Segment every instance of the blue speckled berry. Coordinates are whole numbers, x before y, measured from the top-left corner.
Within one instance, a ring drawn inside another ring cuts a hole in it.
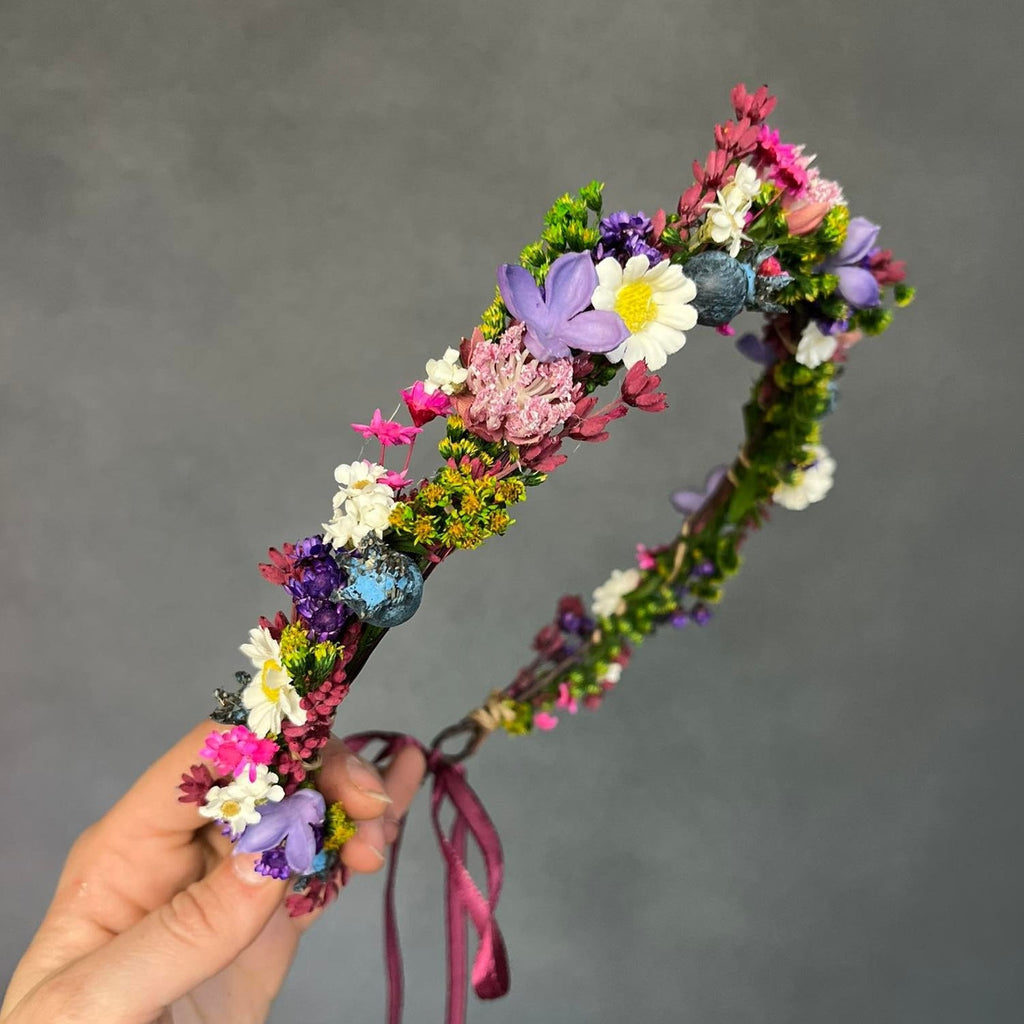
[[[748,301],[752,300],[754,291],[754,271],[752,267],[731,257],[726,253],[716,250],[707,250],[692,257],[684,266],[684,274],[696,284],[697,294],[692,303],[698,314],[698,323],[707,326],[720,326],[728,323],[743,310]]]
[[[423,589],[423,577],[419,568],[412,559],[383,545],[374,545],[358,551],[336,553],[336,558],[347,576],[346,584],[332,594],[332,600],[343,602],[361,620],[373,626],[388,628],[401,624],[411,618],[420,605]]]

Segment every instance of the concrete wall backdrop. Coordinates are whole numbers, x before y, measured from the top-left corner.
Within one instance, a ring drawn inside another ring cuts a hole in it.
[[[327,0],[6,0],[0,7],[0,473],[2,477],[2,963],[10,970],[41,916],[68,845],[154,757],[207,710],[210,691],[241,665],[237,649],[257,615],[279,605],[254,568],[267,546],[317,528],[329,509],[333,466],[359,454],[348,423],[386,407],[431,357],[472,327],[493,286],[493,269],[533,238],[550,198],[598,176],[612,208],[669,205],[707,150],[734,81],[769,82],[782,99],[774,123],[843,181],[854,209],[883,224],[882,242],[907,259],[921,298],[883,339],[861,343],[825,437],[841,467],[830,499],[804,513],[780,514],[748,547],[747,565],[708,630],[652,639],[604,709],[529,739],[494,738],[470,771],[504,837],[509,872],[500,916],[513,956],[513,992],[505,1002],[471,1009],[472,1021],[904,1024],[1019,1021],[1024,989],[1021,876],[1020,469],[1020,11],[1008,3],[605,0],[370,4]],[[428,736],[511,677],[561,591],[588,591],[631,558],[634,542],[668,537],[677,521],[663,497],[734,452],[750,366],[713,332],[697,331],[665,371],[672,413],[626,420],[603,450],[583,449],[526,504],[511,534],[436,574],[421,612],[385,642],[344,707],[343,731],[382,726]],[[359,879],[311,937],[276,1010],[275,1022],[383,1019],[377,879]],[[440,1020],[443,1005],[441,875],[422,801],[412,816],[400,883],[411,1021]]]

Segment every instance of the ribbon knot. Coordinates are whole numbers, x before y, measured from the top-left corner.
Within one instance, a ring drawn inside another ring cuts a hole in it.
[[[495,999],[508,993],[510,977],[506,947],[495,917],[503,876],[503,854],[497,831],[482,803],[466,780],[464,767],[451,761],[438,747],[428,749],[411,735],[369,731],[344,738],[344,743],[357,754],[374,741],[383,744],[374,761],[380,765],[408,746],[417,746],[425,756],[432,783],[430,805],[432,823],[446,867],[446,905],[448,978],[446,1024],[464,1024],[466,1009],[467,922],[472,923],[479,939],[470,977],[475,994],[482,999]],[[388,1024],[401,1024],[404,981],[394,898],[395,882],[404,822],[390,853],[385,895],[385,956],[388,980]],[[472,838],[484,861],[487,896],[482,893],[466,867],[468,839]],[[449,826],[442,824],[442,814],[448,808],[454,813]]]

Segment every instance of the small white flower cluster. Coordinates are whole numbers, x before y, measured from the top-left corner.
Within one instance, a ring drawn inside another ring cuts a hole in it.
[[[745,163],[737,167],[735,177],[718,192],[718,201],[706,207],[707,218],[704,227],[704,234],[717,244],[729,243],[729,255],[734,258],[738,255],[742,241],[750,241],[744,233],[746,218],[753,201],[758,195],[762,184],[753,168]]]
[[[809,504],[823,500],[833,485],[833,479],[836,467],[836,461],[830,457],[828,450],[823,445],[805,445],[809,464],[795,473],[793,482],[789,484],[783,483],[778,485],[773,492],[773,502],[791,510],[805,510]]]
[[[439,390],[448,395],[453,395],[466,380],[468,375],[468,370],[461,365],[459,351],[454,348],[448,347],[441,359],[432,359],[427,361],[425,368],[427,375],[423,383],[425,392],[429,395]]]
[[[333,498],[334,514],[332,520],[323,525],[325,539],[336,547],[359,546],[371,532],[380,539],[388,526],[390,514],[395,504],[393,488],[378,481],[387,471],[384,466],[362,460],[349,464],[342,464],[335,469],[335,477],[340,489]]]
[[[640,584],[641,574],[637,568],[631,568],[626,570],[613,570],[608,580],[593,591],[592,613],[598,617],[608,617],[620,613],[624,608],[623,598]]]
[[[833,336],[824,334],[812,320],[803,331],[795,355],[795,361],[807,367],[813,369],[832,358],[838,346],[838,340]]]
[[[245,772],[226,786],[213,786],[207,791],[205,803],[197,809],[199,814],[204,817],[224,822],[230,830],[232,839],[237,839],[247,826],[261,821],[260,805],[282,801],[285,795],[282,787],[277,784],[279,778],[265,764],[256,768],[256,780],[250,780],[249,774]]]

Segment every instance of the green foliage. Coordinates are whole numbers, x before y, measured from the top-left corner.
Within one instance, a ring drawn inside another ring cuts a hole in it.
[[[880,306],[872,308],[857,310],[850,320],[850,329],[858,329],[869,335],[877,335],[883,333],[890,325],[893,319],[893,311]]]
[[[910,304],[914,300],[916,293],[916,289],[903,283],[899,283],[894,286],[894,301],[898,307],[904,307]]]

